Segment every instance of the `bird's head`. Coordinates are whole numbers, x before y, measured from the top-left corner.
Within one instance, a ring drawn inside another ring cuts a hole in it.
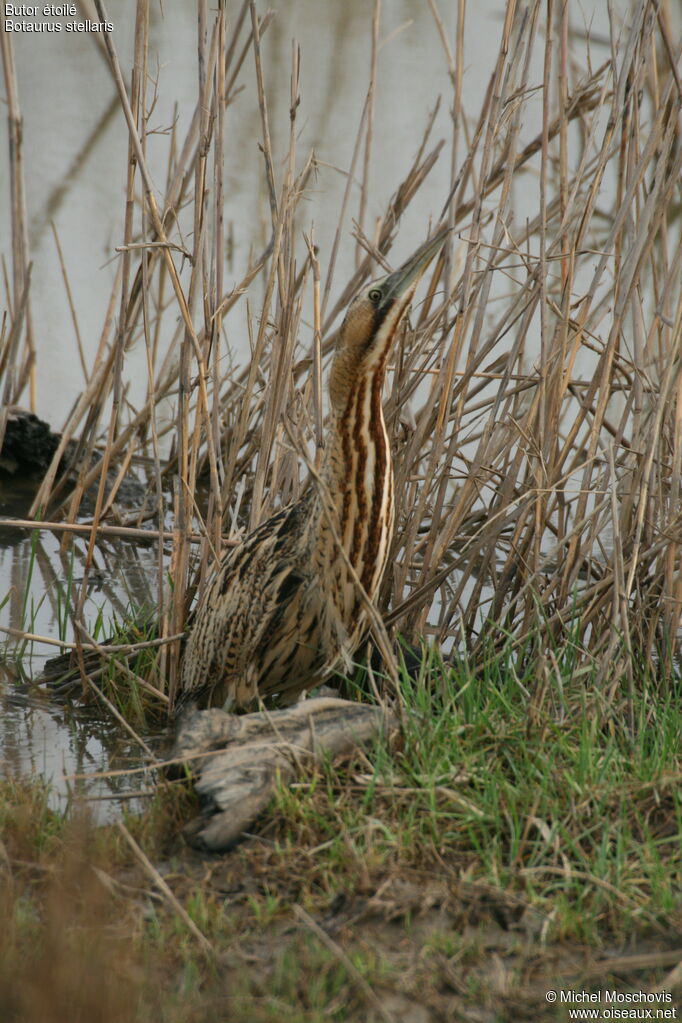
[[[340,411],[344,405],[348,390],[359,376],[363,377],[379,367],[383,369],[398,328],[410,304],[420,280],[429,264],[441,247],[449,229],[444,228],[418,249],[398,270],[365,286],[351,302],[341,327],[330,379],[330,391],[332,406]]]

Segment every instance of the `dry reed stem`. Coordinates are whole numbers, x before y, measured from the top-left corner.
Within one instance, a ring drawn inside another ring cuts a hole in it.
[[[19,104],[17,84],[11,33],[3,31],[0,37],[7,107],[11,204],[12,267],[14,314],[19,316],[19,309],[25,325],[25,342],[26,352],[23,365],[12,380],[13,392],[9,398],[15,403],[29,381],[30,387],[30,406],[34,411],[36,400],[35,355],[29,286],[30,274],[28,232],[23,162],[23,122]],[[16,348],[10,366],[14,375],[15,369],[14,363],[18,352]],[[0,428],[0,447],[5,431]]]
[[[155,866],[151,862],[130,833],[123,822],[119,820],[116,825],[132,850],[135,856],[173,910],[196,939],[203,952],[211,958],[215,958],[215,951],[212,945],[198,927],[178,900]]]
[[[182,637],[174,636],[134,643],[116,644],[111,643],[103,644],[96,644],[91,640],[80,645],[84,651],[103,652],[107,655],[115,653],[132,653],[144,649],[157,648]],[[77,650],[77,644],[54,639],[54,638],[17,629],[0,626],[0,632],[28,642],[34,642],[54,646],[64,650]]]
[[[343,966],[367,1000],[385,1023],[396,1023],[396,1017],[390,1012],[386,1008],[375,992],[360,973],[357,968],[338,943],[331,938],[327,933],[299,904],[295,904],[293,908],[294,913]]]
[[[596,69],[572,25],[569,5],[509,0],[489,86],[480,98],[468,96],[464,74],[466,2],[458,0],[453,38],[434,0],[429,5],[452,88],[448,140],[432,141],[439,114],[437,103],[375,230],[364,230],[374,177],[373,128],[380,98],[380,4],[366,15],[372,39],[367,97],[347,153],[347,177],[331,248],[317,253],[302,201],[310,175],[325,168],[313,155],[296,155],[297,109],[307,93],[296,46],[292,51],[288,141],[276,152],[267,101],[271,72],[261,43],[271,15],[259,16],[255,0],[244,0],[232,25],[201,1],[197,105],[182,139],[171,136],[164,203],[154,199],[144,163],[144,100],[136,126],[114,57],[109,51],[147,204],[125,237],[121,260],[140,260],[119,275],[93,365],[31,514],[67,499],[56,475],[70,440],[79,440],[80,470],[68,517],[73,522],[82,493],[100,479],[99,519],[112,505],[135,438],[150,458],[160,532],[139,531],[159,540],[158,587],[162,594],[165,481],[176,475],[172,605],[166,605],[163,636],[183,631],[187,583],[202,585],[220,551],[223,525],[253,526],[275,507],[300,493],[298,450],[314,481],[324,445],[322,367],[332,351],[339,315],[378,261],[387,266],[397,225],[449,145],[448,193],[431,204],[454,229],[445,254],[424,284],[426,297],[400,337],[386,409],[395,454],[398,525],[376,619],[411,638],[432,637],[449,649],[465,643],[477,657],[511,639],[521,659],[535,656],[543,679],[559,642],[569,634],[577,650],[576,670],[596,666],[603,690],[633,709],[633,657],[655,678],[665,678],[678,657],[682,583],[679,500],[682,483],[682,378],[678,370],[682,326],[680,220],[676,191],[681,172],[679,51],[661,7],[651,0],[638,1],[628,24],[613,29],[606,58]],[[271,237],[259,258],[227,280],[222,206],[229,155],[223,149],[225,108],[239,101],[238,76],[253,56]],[[122,421],[124,376],[112,372],[141,331],[147,346],[148,390],[146,406]],[[361,164],[355,273],[341,285],[333,281],[357,171]],[[237,311],[241,296],[252,352],[249,365],[225,370],[224,317]],[[188,564],[194,518],[200,518],[194,487],[202,476],[210,486],[204,541],[193,577]],[[18,292],[13,277],[12,304],[0,364],[19,359]],[[95,449],[103,406],[112,396],[113,378],[120,409],[103,454]],[[172,260],[187,247],[179,225],[181,206],[190,200],[193,219],[191,266],[179,271]],[[110,341],[116,299],[122,312],[125,346]],[[168,427],[156,417],[179,386],[175,421]],[[628,687],[618,688],[619,663],[628,674]],[[115,464],[104,497],[104,469]],[[389,662],[391,636],[380,632]],[[523,218],[518,216],[518,192],[524,192]],[[174,316],[181,327],[163,328]]]
[[[30,519],[0,518],[0,528],[25,529],[71,533],[77,535],[90,535],[93,528],[93,523],[84,522],[78,523],[61,522],[44,520],[38,521]],[[99,523],[96,527],[96,531],[99,536],[105,538],[109,537],[143,541],[164,540],[172,540],[174,536],[173,531],[169,530],[146,529],[122,526],[115,526]],[[201,543],[204,534],[192,533],[189,538],[192,543]],[[234,546],[238,541],[225,538],[221,541],[223,545]]]
[[[87,385],[88,377],[88,367],[86,362],[76,308],[74,302],[59,236],[54,222],[50,223],[58,255],[62,277],[70,311],[77,347],[79,359],[85,382]]]
[[[380,21],[381,21],[381,0],[374,0],[374,8],[372,20],[371,52],[369,78],[367,97],[367,109],[365,143],[363,162],[363,168],[357,224],[360,232],[364,232],[366,212],[369,194],[371,159],[374,122],[375,93],[376,87]],[[359,243],[356,252],[356,266],[360,261],[361,249]]]

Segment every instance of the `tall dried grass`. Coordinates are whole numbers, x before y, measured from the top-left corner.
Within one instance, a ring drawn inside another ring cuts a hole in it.
[[[94,547],[131,459],[146,455],[160,523],[171,521],[173,593],[163,594],[167,555],[158,540],[158,595],[162,636],[181,633],[193,593],[204,584],[227,532],[257,523],[278,504],[297,497],[321,451],[325,410],[320,381],[344,307],[357,288],[388,260],[402,216],[450,145],[451,190],[433,202],[433,218],[455,229],[396,350],[387,406],[397,474],[397,531],[378,609],[392,631],[485,655],[511,634],[522,658],[535,658],[541,683],[560,643],[575,648],[575,672],[596,667],[606,695],[624,694],[642,678],[663,679],[675,670],[680,634],[680,503],[682,444],[680,181],[680,52],[667,3],[637,0],[622,25],[612,16],[609,58],[597,69],[591,65],[589,41],[572,29],[570,5],[508,0],[494,71],[475,117],[463,92],[465,2],[458,6],[456,38],[450,42],[434,0],[429,0],[452,82],[450,139],[434,143],[431,119],[379,223],[367,228],[380,7],[375,4],[367,100],[358,127],[337,234],[331,252],[316,252],[302,202],[316,165],[314,153],[298,154],[299,58],[292,48],[289,150],[273,154],[261,41],[272,19],[249,0],[228,20],[225,4],[198,0],[198,87],[196,108],[185,138],[171,134],[165,193],[155,192],[146,163],[149,2],[138,0],[134,69],[128,87],[110,35],[103,39],[129,133],[126,219],[119,268],[94,362],[31,511],[50,508],[50,519],[74,524],[85,488],[100,481],[77,616],[81,614]],[[244,62],[254,61],[272,237],[239,281],[226,274],[224,114],[238,96]],[[13,131],[10,158],[13,186],[13,263],[0,356],[6,404],[22,397],[34,359],[19,131]],[[136,414],[125,415],[126,353],[132,344],[146,346],[149,399]],[[223,320],[237,303],[246,304],[251,361],[229,370]],[[358,176],[357,270],[342,287],[332,278],[338,249],[347,244]],[[9,37],[1,37],[11,126],[20,123]],[[66,443],[77,437],[80,475],[75,488],[59,470]],[[178,641],[161,646],[171,698],[177,680]],[[186,251],[177,223],[180,208],[193,207],[192,250]],[[535,202],[534,217],[515,219],[515,196]],[[210,481],[210,498],[201,516],[195,499],[200,478]],[[173,397],[175,421],[165,424],[160,410]],[[173,507],[166,508],[165,483],[173,483]],[[542,81],[536,81],[530,68],[542,57]],[[202,534],[197,557],[192,556],[193,530]],[[160,338],[178,323],[167,352]],[[526,133],[540,109],[540,131]],[[104,486],[116,466],[113,492]]]

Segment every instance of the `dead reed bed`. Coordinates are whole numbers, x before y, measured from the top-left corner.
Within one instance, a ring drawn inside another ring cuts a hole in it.
[[[67,545],[87,488],[98,488],[73,620],[81,623],[93,555],[102,526],[140,526],[136,515],[117,516],[116,492],[132,465],[143,465],[158,524],[172,532],[170,559],[159,532],[156,592],[162,640],[181,634],[193,595],[204,585],[223,544],[302,492],[322,454],[326,408],[322,379],[344,308],[359,286],[389,264],[404,213],[426,188],[436,161],[450,161],[450,190],[432,197],[432,225],[443,220],[452,228],[446,251],[423,289],[395,354],[386,405],[396,464],[397,530],[378,610],[392,633],[466,652],[474,664],[511,640],[524,664],[534,663],[541,692],[560,648],[572,649],[574,674],[595,676],[607,701],[676,672],[680,637],[682,436],[680,182],[680,45],[669,4],[642,0],[613,13],[604,59],[596,66],[591,41],[570,5],[507,0],[493,73],[479,105],[464,89],[466,2],[459,4],[454,38],[449,38],[435,0],[428,3],[451,82],[449,137],[434,138],[434,115],[405,145],[406,160],[383,216],[369,219],[381,4],[376,0],[370,24],[367,97],[355,137],[336,234],[329,251],[318,251],[304,201],[318,167],[315,152],[299,152],[300,54],[291,47],[289,145],[273,151],[262,43],[274,16],[252,0],[233,8],[198,0],[197,107],[183,130],[176,121],[169,135],[166,189],[155,188],[146,161],[148,118],[154,99],[149,62],[149,0],[138,0],[133,69],[122,66],[114,34],[101,37],[129,136],[125,222],[114,289],[104,314],[100,343],[30,513],[62,525]],[[21,115],[9,36],[1,36],[8,110],[13,211],[11,266],[5,266],[6,313],[2,323],[3,408],[24,399],[40,349],[31,327],[30,261],[22,180]],[[224,115],[240,103],[247,61],[255,67],[270,240],[237,276],[227,273],[223,203],[230,158]],[[135,410],[126,401],[127,352],[144,345],[148,375],[146,402]],[[225,318],[239,315],[251,358],[236,365]],[[176,686],[179,640],[159,646],[170,699]],[[356,270],[345,282],[335,272],[339,248],[357,244]],[[196,500],[201,482],[209,484],[206,503]],[[99,19],[108,20],[102,0],[94,0]]]

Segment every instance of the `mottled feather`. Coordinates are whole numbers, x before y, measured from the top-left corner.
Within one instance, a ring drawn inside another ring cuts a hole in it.
[[[179,703],[189,698],[212,705],[249,706],[259,698],[274,697],[284,704],[348,666],[367,624],[365,605],[356,578],[371,599],[378,590],[386,565],[393,528],[393,469],[380,398],[389,351],[422,273],[441,245],[446,232],[441,232],[393,274],[366,287],[351,303],[340,331],[330,378],[331,420],[320,484],[313,484],[302,498],[268,519],[223,558],[192,616],[182,667]]]

